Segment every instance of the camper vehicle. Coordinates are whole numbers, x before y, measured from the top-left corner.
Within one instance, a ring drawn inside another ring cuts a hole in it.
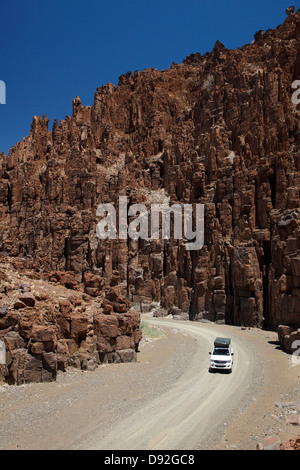
[[[212,353],[210,353],[211,357],[210,362],[210,366],[209,371],[212,372],[216,370],[224,370],[230,372],[232,371],[233,361],[234,352],[232,347],[230,338],[217,338],[214,342],[214,348]]]

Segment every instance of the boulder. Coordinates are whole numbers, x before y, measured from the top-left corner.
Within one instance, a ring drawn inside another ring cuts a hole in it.
[[[35,297],[32,293],[28,292],[26,292],[19,296],[19,301],[24,304],[28,307],[34,307],[36,302]]]
[[[268,451],[282,450],[283,446],[283,444],[281,440],[280,440],[278,436],[272,436],[267,438],[263,441],[263,442],[257,445],[256,450],[270,450]]]
[[[136,352],[132,349],[125,349],[117,351],[117,353],[120,358],[121,362],[136,362],[137,358]]]

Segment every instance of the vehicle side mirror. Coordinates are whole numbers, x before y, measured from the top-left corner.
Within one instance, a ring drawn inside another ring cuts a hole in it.
[[[209,352],[209,356],[210,355],[213,353]]]
[[[235,353],[231,353],[232,357],[234,354]]]

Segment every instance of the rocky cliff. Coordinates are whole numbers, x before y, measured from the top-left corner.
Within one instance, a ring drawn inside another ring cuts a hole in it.
[[[140,328],[140,313],[130,308],[129,300],[121,296],[117,285],[106,288],[101,285],[99,278],[91,274],[85,275],[85,284],[80,285],[72,272],[62,272],[51,273],[50,279],[43,279],[41,274],[32,269],[31,263],[27,264],[28,260],[15,258],[11,260],[0,256],[0,296],[2,305],[0,309],[0,339],[5,348],[5,364],[0,361],[0,384],[3,379],[10,384],[20,384],[34,382],[48,382],[56,379],[57,373],[71,367],[92,371],[101,364],[112,363],[135,362],[142,334]]]
[[[256,32],[252,43],[235,50],[227,50],[218,40],[211,53],[190,55],[180,64],[174,64],[167,70],[150,69],[122,75],[117,86],[109,84],[97,89],[92,107],[84,107],[77,96],[73,102],[73,113],[49,130],[47,117],[34,117],[28,137],[11,149],[8,156],[1,154],[0,171],[0,248],[3,257],[23,259],[39,275],[58,282],[69,275],[71,285],[81,285],[88,295],[94,297],[103,289],[118,285],[120,295],[144,311],[156,306],[155,315],[171,313],[194,320],[209,320],[239,325],[277,328],[279,324],[300,325],[300,139],[299,106],[292,102],[292,83],[300,78],[300,13],[291,8],[284,23],[276,29]],[[100,203],[118,203],[118,196],[127,196],[128,203],[205,204],[205,244],[201,250],[187,252],[181,240],[99,240],[96,235],[97,207]]]

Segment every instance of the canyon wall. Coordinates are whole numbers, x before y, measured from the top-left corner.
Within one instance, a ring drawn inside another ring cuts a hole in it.
[[[167,70],[148,69],[122,75],[117,86],[109,84],[97,89],[92,107],[83,106],[79,97],[73,100],[73,113],[60,122],[54,122],[52,131],[48,129],[48,118],[35,116],[28,136],[11,149],[8,156],[0,155],[0,248],[1,256],[26,260],[39,275],[52,280],[64,272],[71,273],[79,284],[84,284],[87,274],[98,276],[104,288],[118,284],[121,295],[143,311],[154,308],[157,315],[172,313],[180,318],[225,322],[229,324],[276,328],[281,324],[300,324],[300,134],[299,107],[292,102],[292,83],[300,77],[300,12],[289,11],[286,21],[276,29],[257,32],[252,43],[235,50],[227,50],[218,40],[210,53],[189,55],[181,64],[174,64]],[[181,204],[205,204],[205,241],[202,250],[188,251],[181,240],[99,240],[96,235],[97,207],[101,203],[118,203],[118,196],[127,196],[129,204],[142,203],[149,207],[152,203]]]

